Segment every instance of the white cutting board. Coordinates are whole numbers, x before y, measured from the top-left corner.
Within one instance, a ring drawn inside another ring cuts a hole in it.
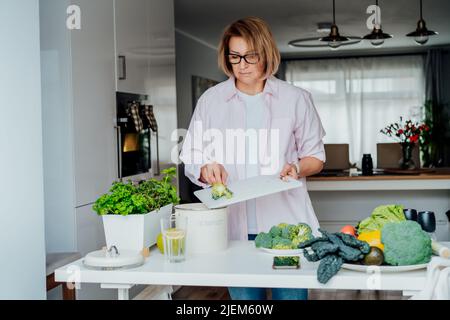
[[[225,207],[233,204],[252,199],[288,190],[300,187],[303,183],[300,181],[290,178],[286,181],[280,179],[279,175],[271,176],[259,176],[243,180],[236,181],[229,183],[227,187],[233,192],[233,198],[227,199],[224,197],[217,200],[212,199],[211,194],[211,188],[195,191],[194,193],[197,198],[210,209]]]

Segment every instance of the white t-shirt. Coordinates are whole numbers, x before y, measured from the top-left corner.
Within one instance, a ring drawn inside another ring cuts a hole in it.
[[[254,95],[249,95],[239,91],[239,95],[245,103],[246,119],[246,129],[255,129],[257,134],[259,130],[263,128],[264,95],[261,93]],[[258,156],[258,143],[250,143],[249,139],[247,136],[246,145],[246,178],[254,177],[259,175]],[[254,199],[246,201],[246,203],[248,234],[257,234],[256,211],[256,203]],[[258,142],[257,138],[255,142]]]

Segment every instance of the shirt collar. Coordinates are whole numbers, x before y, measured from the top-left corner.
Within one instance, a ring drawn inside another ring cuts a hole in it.
[[[224,100],[228,101],[238,94],[238,90],[235,84],[235,77],[231,76],[228,80],[225,81]],[[277,80],[274,76],[270,76],[266,81],[263,93],[268,94],[269,94],[275,97],[275,98],[278,97],[278,85]]]

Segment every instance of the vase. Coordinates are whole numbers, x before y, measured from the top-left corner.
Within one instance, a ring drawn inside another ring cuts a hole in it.
[[[401,144],[402,148],[402,157],[399,164],[400,164],[400,168],[404,170],[411,170],[416,169],[416,166],[412,158],[412,152],[415,145],[410,143],[403,143]]]
[[[123,250],[140,251],[157,243],[157,237],[161,230],[160,222],[161,218],[171,216],[173,209],[173,205],[169,204],[157,210],[144,214],[135,214],[126,216],[116,215],[102,215],[106,242],[108,248],[114,246],[121,251]]]

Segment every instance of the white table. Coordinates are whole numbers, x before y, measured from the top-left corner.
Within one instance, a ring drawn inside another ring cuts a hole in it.
[[[55,272],[55,280],[60,282],[93,283],[100,284],[102,288],[117,289],[119,300],[129,299],[128,290],[135,285],[162,285],[238,287],[295,288],[324,289],[382,290],[396,290],[401,291],[406,295],[410,295],[424,288],[426,269],[399,273],[368,274],[341,269],[325,286],[317,281],[316,274],[318,263],[310,263],[302,257],[300,270],[272,270],[273,256],[256,249],[253,242],[243,241],[233,241],[227,250],[212,254],[189,256],[184,262],[172,264],[166,262],[156,247],[151,250],[150,256],[142,266],[134,269],[124,270],[103,271],[88,269],[83,264],[82,259],[58,269]]]

